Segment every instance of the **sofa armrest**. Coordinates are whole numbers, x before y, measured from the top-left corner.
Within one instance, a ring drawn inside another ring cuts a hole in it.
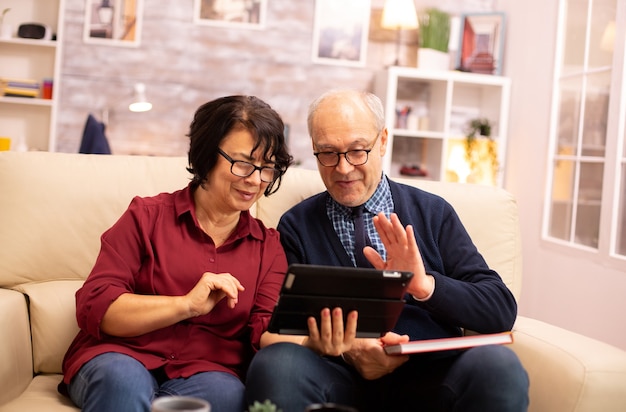
[[[18,397],[27,387],[33,378],[32,349],[29,322],[29,318],[25,296],[21,292],[5,289],[0,289],[0,336],[0,379],[0,405],[5,403],[14,398]]]
[[[514,327],[514,342],[511,347],[517,354],[529,374],[530,384],[530,411],[560,411],[593,412],[626,411],[626,352],[610,345],[558,327],[537,320],[519,316]]]
[[[37,283],[30,283],[16,286],[15,289],[28,296],[33,359],[33,370],[35,374],[46,373],[58,374],[62,373],[62,362],[65,354],[79,330],[76,319],[75,292],[84,284],[83,280],[57,280]]]

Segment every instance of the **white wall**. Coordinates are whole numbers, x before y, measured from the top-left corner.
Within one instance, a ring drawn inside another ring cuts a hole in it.
[[[609,267],[592,254],[581,252],[576,253],[541,240],[541,229],[546,170],[551,95],[558,1],[530,0],[519,2],[501,0],[499,5],[509,16],[508,21],[505,58],[505,75],[512,77],[512,95],[508,154],[505,187],[516,196],[519,205],[522,231],[524,266],[524,278],[520,309],[521,314],[543,320],[626,349],[626,331],[623,327],[623,316],[626,312],[626,273]]]

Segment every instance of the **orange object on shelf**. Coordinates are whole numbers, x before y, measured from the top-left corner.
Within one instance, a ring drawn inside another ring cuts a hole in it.
[[[53,83],[52,79],[47,78],[43,80],[42,89],[42,93],[41,97],[44,99],[52,99],[53,91]]]

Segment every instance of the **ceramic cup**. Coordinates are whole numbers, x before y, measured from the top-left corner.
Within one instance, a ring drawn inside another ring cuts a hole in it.
[[[164,397],[159,397],[153,401],[151,411],[154,412],[210,412],[211,408],[209,403],[202,399],[192,397],[172,396],[166,396]]]

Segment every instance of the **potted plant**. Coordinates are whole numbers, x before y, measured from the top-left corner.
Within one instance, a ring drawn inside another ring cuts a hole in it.
[[[418,68],[430,68],[435,69],[448,70],[450,66],[450,61],[448,51],[448,47],[450,35],[450,15],[436,8],[428,8],[420,16],[418,63]]]
[[[266,400],[262,403],[256,401],[251,405],[249,406],[248,411],[249,412],[282,412],[282,410],[276,408],[278,407],[269,400]]]
[[[485,118],[476,118],[469,121],[465,135],[466,160],[468,161],[471,172],[474,176],[474,180],[484,181],[484,168],[487,167],[491,175],[486,178],[494,185],[499,166],[497,150],[497,145],[492,136],[492,125],[489,119]]]

